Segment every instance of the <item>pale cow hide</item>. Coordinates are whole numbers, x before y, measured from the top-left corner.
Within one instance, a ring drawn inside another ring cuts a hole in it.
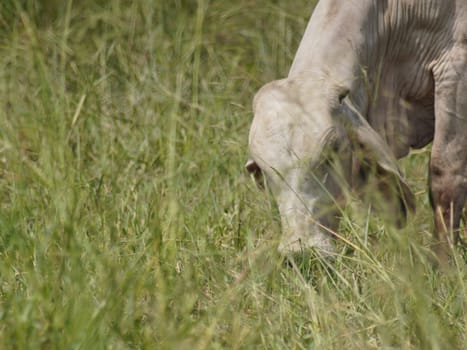
[[[371,181],[377,190],[374,198],[376,203],[383,203],[383,210],[399,220],[414,208],[414,198],[398,167],[396,159],[407,155],[411,148],[416,149],[433,142],[429,166],[430,198],[434,212],[436,251],[443,260],[450,244],[458,242],[460,223],[467,196],[467,0],[321,0],[315,8],[299,47],[288,76],[284,79],[271,82],[262,87],[256,95],[253,102],[254,117],[249,136],[249,160],[245,167],[257,177],[263,174],[280,210],[283,233],[279,248],[284,253],[305,251],[311,247],[329,255],[334,251],[333,234],[337,227],[337,202],[347,187],[360,187]]]

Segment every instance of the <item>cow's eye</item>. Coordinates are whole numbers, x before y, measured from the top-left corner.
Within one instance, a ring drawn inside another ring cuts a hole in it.
[[[349,90],[345,90],[345,91],[340,94],[339,93],[338,99],[340,104],[342,103],[345,98],[346,98],[349,93]]]

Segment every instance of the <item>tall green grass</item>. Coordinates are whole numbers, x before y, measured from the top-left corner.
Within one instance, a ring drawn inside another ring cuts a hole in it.
[[[275,250],[281,233],[276,209],[267,193],[260,192],[243,172],[252,95],[263,83],[286,75],[313,6],[313,1],[220,0],[126,1],[71,1],[3,0],[0,5],[0,349],[460,349],[466,348],[466,282],[465,263],[456,251],[451,270],[441,273],[428,264],[431,226],[431,215],[426,192],[427,150],[410,156],[402,164],[412,187],[417,192],[418,212],[403,231],[391,229],[374,217],[370,210],[357,201],[344,211],[340,232],[351,245],[339,244],[344,254],[331,264],[317,260],[286,268]]]

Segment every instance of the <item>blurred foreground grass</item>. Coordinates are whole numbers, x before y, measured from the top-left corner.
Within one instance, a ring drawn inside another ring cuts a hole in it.
[[[355,245],[353,253],[337,259],[331,267],[320,261],[296,268],[285,268],[275,250],[281,230],[269,195],[259,192],[243,173],[252,95],[265,82],[285,76],[313,6],[313,1],[257,0],[89,1],[2,0],[0,8],[0,349],[9,349],[351,349],[461,349],[466,347],[466,272],[460,256],[449,273],[440,274],[427,263],[431,213],[427,202],[425,174],[427,151],[412,155],[402,163],[411,185],[417,192],[419,211],[405,230],[396,231],[383,225],[357,202],[345,212],[340,232]]]

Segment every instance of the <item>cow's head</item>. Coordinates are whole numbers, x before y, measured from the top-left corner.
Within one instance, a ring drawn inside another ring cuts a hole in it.
[[[314,92],[296,88],[298,84],[287,79],[270,83],[263,87],[254,98],[254,117],[249,136],[250,157],[245,168],[258,179],[263,175],[277,203],[281,216],[283,235],[278,249],[283,253],[300,252],[315,248],[325,254],[333,252],[332,232],[337,228],[337,219],[339,203],[343,188],[351,184],[355,176],[366,180],[366,175],[371,169],[377,176],[376,184],[381,195],[379,199],[391,204],[396,211],[405,213],[406,207],[413,208],[413,199],[410,191],[398,171],[396,162],[390,151],[381,138],[356,111],[345,105],[343,101],[344,95],[336,92],[334,97],[330,91]]]

